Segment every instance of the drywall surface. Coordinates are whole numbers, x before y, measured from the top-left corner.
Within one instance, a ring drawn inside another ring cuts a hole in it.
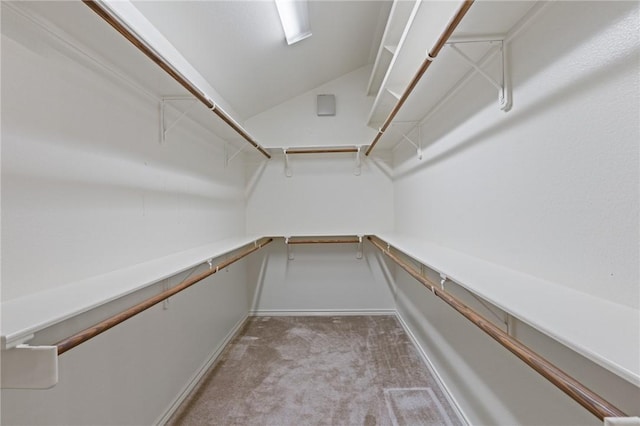
[[[247,235],[275,235],[286,236],[328,234],[344,234],[349,235],[375,233],[390,229],[393,225],[393,186],[384,163],[380,160],[362,159],[359,175],[355,174],[356,164],[355,154],[289,155],[289,169],[292,177],[286,177],[284,155],[275,155],[270,161],[257,164],[247,163]]]
[[[396,232],[410,234],[492,262],[637,309],[639,304],[638,252],[640,103],[638,80],[640,38],[637,2],[551,2],[510,45],[513,107],[507,114],[497,108],[495,90],[478,76],[423,126],[424,159],[418,162],[413,151],[403,146],[396,151],[394,186]],[[429,295],[401,272],[397,273],[397,307],[472,424],[600,424],[598,420],[554,388],[438,300]],[[621,408],[636,416],[639,389],[523,325],[517,336]],[[487,317],[499,322],[494,313],[486,312]]]
[[[249,234],[269,235],[362,234],[391,229],[393,218],[393,188],[385,158],[372,160],[361,154],[360,168],[355,153],[299,155],[288,155],[288,172],[285,171],[285,155],[275,152],[271,161],[258,164],[247,162],[247,230]],[[376,133],[364,125],[372,101],[365,96],[369,69],[364,67],[247,120],[246,126],[265,146],[278,147],[338,146],[343,145],[359,146],[369,144]],[[316,94],[336,94],[336,116],[316,116]]]
[[[389,286],[371,248],[364,249],[360,259],[358,254],[359,248],[357,244],[290,245],[286,246],[283,238],[279,238],[249,260],[248,278],[251,310],[261,314],[320,314],[328,312],[335,313],[391,313],[396,309]]]
[[[3,108],[2,112],[3,300],[11,299],[243,233],[244,221],[244,168],[224,167],[223,144],[210,133],[183,120],[168,135],[165,143],[160,144],[158,102],[138,94],[95,73],[65,57],[66,52],[47,44],[44,32],[20,36],[10,20],[13,12],[7,8],[3,30],[12,34],[2,38],[2,90]],[[26,21],[19,21],[27,30],[34,25]]]
[[[245,126],[258,140],[265,147],[293,147],[349,145],[369,145],[377,131],[366,126],[367,118],[373,101],[371,97],[366,96],[366,89],[370,72],[370,66],[366,66],[316,88],[246,120]],[[321,94],[334,94],[336,103],[336,116],[316,116],[316,96]]]
[[[510,45],[513,94],[513,109],[505,114],[497,108],[494,89],[479,76],[423,126],[424,160],[418,161],[403,146],[396,159],[395,209],[396,232],[412,234],[507,267],[619,303],[638,308],[640,304],[639,281],[639,187],[640,93],[638,77],[640,36],[637,4],[632,2],[561,2],[548,5],[537,19]],[[565,25],[570,20],[570,31]]]
[[[76,60],[79,56],[8,6],[2,7],[2,301],[18,298],[232,236],[244,233],[244,167],[224,168],[224,156],[211,133],[185,120],[176,126],[163,144],[159,143],[159,102],[135,91],[107,73],[96,71],[95,63]],[[232,330],[247,315],[245,266],[241,262],[171,299],[167,306],[159,305],[61,356],[59,385],[46,391],[2,390],[2,424],[110,424],[152,424],[160,418]],[[130,305],[161,290],[164,282],[38,334],[33,342],[51,344]],[[187,276],[185,272],[170,280],[174,284]]]

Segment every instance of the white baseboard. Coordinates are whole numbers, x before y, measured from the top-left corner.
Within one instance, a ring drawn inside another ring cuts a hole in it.
[[[281,310],[254,310],[249,312],[249,316],[360,316],[383,315],[396,315],[396,309],[375,309],[357,310],[352,309],[346,310],[332,310],[328,309],[326,310],[322,309],[318,310],[289,310],[285,309]]]
[[[444,394],[460,421],[465,424],[470,425],[471,423],[461,408],[453,397],[449,389],[433,364],[432,364],[417,338],[412,331],[408,324],[404,320],[398,311],[395,311],[395,315],[412,342],[418,351],[423,361],[442,389]]]
[[[156,425],[165,425],[182,403],[196,387],[202,378],[208,371],[211,366],[215,363],[224,349],[239,332],[248,319],[249,315],[245,315],[242,319],[238,321],[213,352],[209,356],[202,366],[200,367],[165,411],[154,423]]]

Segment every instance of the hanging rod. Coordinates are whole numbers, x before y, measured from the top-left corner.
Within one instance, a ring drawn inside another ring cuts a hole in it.
[[[271,158],[271,155],[259,144],[254,139],[245,129],[197,88],[191,82],[172,66],[159,54],[153,49],[147,45],[145,41],[117,19],[111,12],[96,0],[83,0],[84,3],[144,54],[161,68],[210,110],[212,111],[229,126],[267,158]]]
[[[313,148],[309,149],[303,148],[286,148],[286,154],[314,154],[337,153],[358,153],[358,147],[347,147],[345,148]]]
[[[361,238],[357,236],[348,236],[350,237],[326,238],[321,238],[291,237],[286,239],[286,244],[291,244],[293,245],[300,244],[356,244],[361,242]]]
[[[508,334],[448,292],[424,276],[411,265],[392,252],[390,248],[377,237],[367,236],[369,241],[414,278],[470,321],[511,352],[602,421],[607,417],[628,417],[625,413],[592,391],[544,358]]]
[[[273,238],[264,238],[259,241],[246,245],[246,249],[234,256],[222,262],[214,267],[212,263],[206,262],[202,264],[209,263],[209,269],[197,275],[192,277],[177,285],[137,304],[130,308],[100,322],[65,339],[55,344],[59,356],[64,353],[119,324],[159,303],[236,262],[265,246],[273,240]]]
[[[425,59],[396,104],[389,114],[381,128],[379,130],[371,144],[365,153],[366,157],[370,154],[405,102],[433,61],[437,56],[474,2],[474,0],[465,0],[454,17],[449,23],[447,27],[440,36],[433,48],[427,54],[427,58]]]

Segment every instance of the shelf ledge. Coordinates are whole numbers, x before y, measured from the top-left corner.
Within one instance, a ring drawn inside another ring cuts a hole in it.
[[[37,332],[56,324],[171,277],[217,257],[224,255],[256,241],[258,237],[248,236],[227,239],[135,265],[102,275],[93,277],[23,297],[10,300],[2,303],[1,347],[4,351],[31,340]]]
[[[636,386],[640,386],[640,343],[637,338],[640,333],[640,310],[596,297],[559,284],[547,281],[434,244],[396,233],[377,234],[381,240],[419,262],[439,273],[518,319],[566,346]]]

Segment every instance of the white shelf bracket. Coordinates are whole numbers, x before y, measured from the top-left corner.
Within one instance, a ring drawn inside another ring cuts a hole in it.
[[[506,48],[504,40],[478,40],[476,41],[465,41],[472,43],[488,43],[490,44],[499,43],[502,76],[501,81],[497,81],[468,56],[458,48],[455,42],[450,43],[448,44],[452,51],[456,53],[461,59],[473,68],[476,72],[482,76],[492,85],[498,90],[498,104],[500,109],[506,112],[511,108],[511,93],[508,82],[509,72]]]
[[[1,357],[1,367],[2,371],[1,382],[1,388],[6,389],[49,389],[56,385],[58,381],[58,361],[57,346],[33,346],[22,344],[2,352]]]
[[[290,177],[293,175],[292,174],[289,163],[289,157],[287,153],[287,149],[285,148],[283,148],[284,158],[284,169],[285,175],[286,177]]]
[[[363,257],[363,237],[362,235],[358,235],[358,240],[359,240],[357,248],[356,258],[358,259],[362,259]]]
[[[163,300],[162,310],[168,310],[169,308],[169,298],[167,298]],[[169,280],[167,279],[166,278],[163,282],[163,292],[168,290],[169,288]]]
[[[355,161],[355,166],[354,173],[357,177],[361,175],[361,164],[362,160],[361,155],[361,146],[357,146],[357,149]]]
[[[421,135],[421,126],[418,126],[418,139],[417,143],[415,142],[404,133],[395,129],[394,131],[401,136],[401,140],[398,143],[394,149],[402,143],[403,141],[408,143],[416,149],[416,153],[418,160],[422,160],[423,156],[422,142]]]
[[[440,274],[441,279],[440,284],[442,290],[444,290],[445,283],[447,282],[448,278],[449,277],[444,274]]]
[[[292,249],[290,244],[289,243],[289,237],[285,237],[285,243],[287,247],[287,259],[290,260],[294,260],[294,254],[293,249]]]
[[[198,103],[196,99],[191,98],[173,97],[163,97],[161,100],[160,113],[161,139],[161,143],[164,143],[166,140],[167,133],[174,127],[178,124],[178,122],[188,114],[194,106]],[[171,123],[167,126],[166,117],[166,104],[174,101],[189,101],[190,105]]]
[[[241,153],[242,153],[244,149],[249,145],[247,144],[243,144],[241,148],[231,155],[229,155],[229,144],[225,143],[225,167],[228,167],[229,165],[233,160],[235,158]]]

